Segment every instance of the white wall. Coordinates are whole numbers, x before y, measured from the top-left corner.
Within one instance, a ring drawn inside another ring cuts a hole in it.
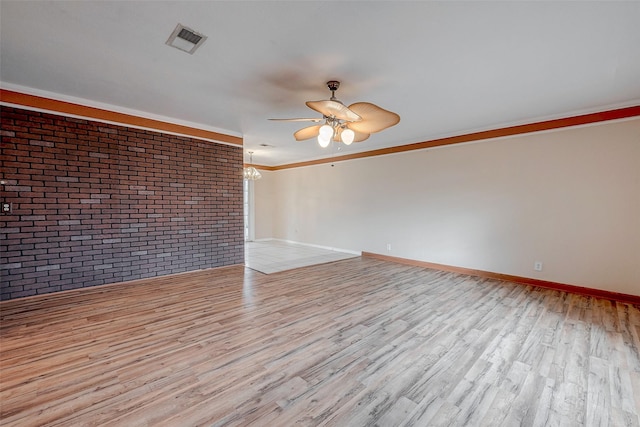
[[[254,206],[254,240],[274,238],[273,227],[274,222],[273,213],[274,203],[275,199],[274,195],[275,189],[273,185],[273,175],[275,172],[261,170],[262,179],[253,182]]]
[[[484,141],[342,162],[270,172],[256,187],[257,238],[270,237],[345,249],[386,254],[398,257],[545,280],[636,295],[640,295],[640,119],[635,119]],[[534,261],[543,261],[543,272],[533,271]]]

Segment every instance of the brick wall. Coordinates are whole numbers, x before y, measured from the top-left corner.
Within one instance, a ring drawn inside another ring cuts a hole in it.
[[[0,262],[1,300],[239,263],[244,263],[242,183],[242,148],[165,134],[2,106],[1,111],[1,153],[2,201],[12,202],[12,213],[0,215]]]

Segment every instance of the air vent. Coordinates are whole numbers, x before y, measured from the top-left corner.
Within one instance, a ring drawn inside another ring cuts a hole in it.
[[[191,54],[205,42],[208,37],[180,24],[178,24],[167,41],[166,44]]]

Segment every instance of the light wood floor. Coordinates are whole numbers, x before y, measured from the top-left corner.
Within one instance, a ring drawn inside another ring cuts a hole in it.
[[[2,424],[21,426],[260,425],[403,426],[470,425],[609,426],[640,425],[640,310],[638,306],[369,259],[358,258],[265,276],[239,266],[142,281],[134,285],[101,287],[1,304],[1,372],[0,395]]]

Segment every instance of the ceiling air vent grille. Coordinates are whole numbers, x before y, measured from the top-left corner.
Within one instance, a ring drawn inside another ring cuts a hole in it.
[[[208,37],[180,24],[178,24],[167,41],[166,44],[191,54],[205,42]]]

